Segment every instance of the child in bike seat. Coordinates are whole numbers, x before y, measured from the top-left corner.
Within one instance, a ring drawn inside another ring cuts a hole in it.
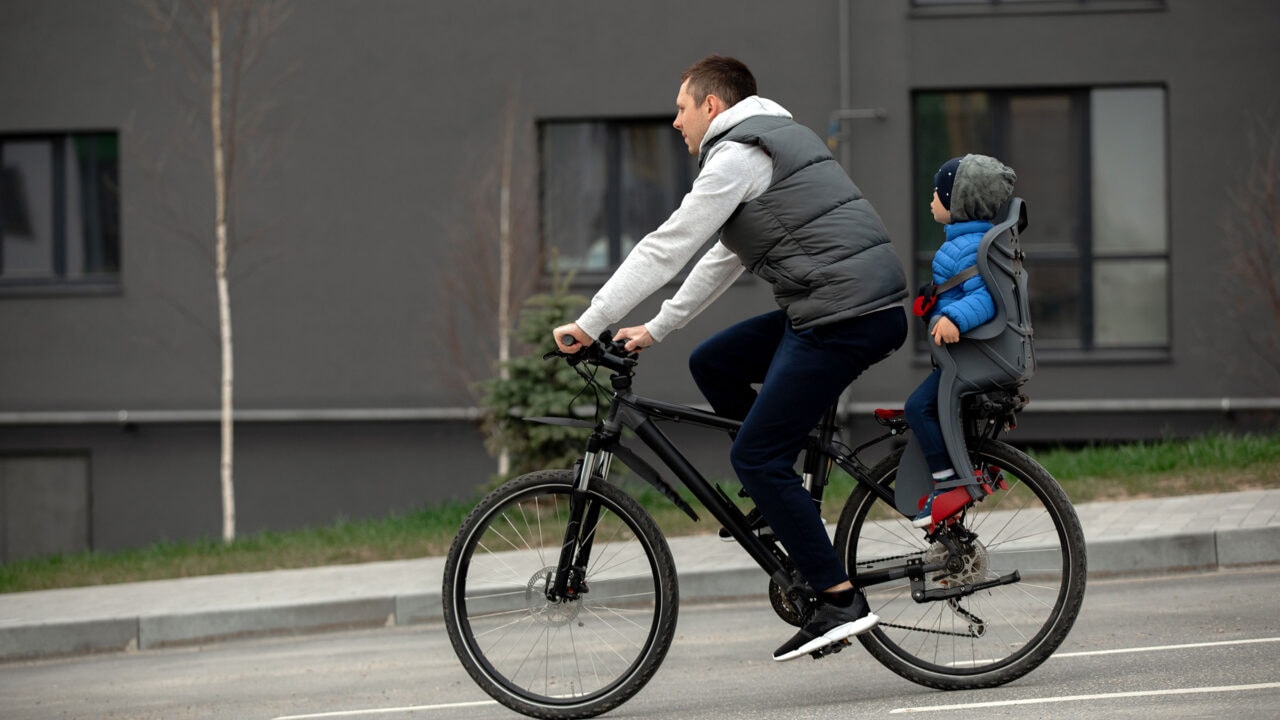
[[[979,245],[1003,206],[1012,198],[1016,173],[994,157],[970,154],[948,160],[935,175],[931,210],[934,219],[945,226],[945,239],[932,260],[932,284],[923,289],[914,309],[926,322],[931,341],[939,345],[959,342],[962,334],[992,319],[996,311],[994,302],[976,267]],[[906,416],[926,459],[935,484],[953,477],[955,473],[944,442],[938,414],[938,396],[941,371],[936,366],[905,403]],[[928,527],[932,522],[932,501],[942,493],[935,488],[912,523],[916,527]]]

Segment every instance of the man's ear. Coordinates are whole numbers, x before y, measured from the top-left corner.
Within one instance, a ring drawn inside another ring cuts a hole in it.
[[[719,114],[725,111],[728,107],[719,97],[713,94],[708,94],[706,100],[710,105],[711,109],[709,117],[712,119]]]

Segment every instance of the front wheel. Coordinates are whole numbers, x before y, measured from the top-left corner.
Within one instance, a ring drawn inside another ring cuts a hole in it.
[[[951,560],[951,566],[924,576],[924,589],[962,590],[950,598],[916,602],[908,578],[863,587],[872,610],[882,618],[878,629],[859,638],[874,658],[899,675],[925,686],[946,690],[994,687],[1024,676],[1050,656],[1066,637],[1083,603],[1086,573],[1085,542],[1079,521],[1065,493],[1050,474],[1026,455],[1001,441],[986,441],[970,454],[976,472],[992,480],[1002,477],[1006,486],[968,509],[948,532],[959,553],[950,552],[941,541],[933,540],[862,484],[854,489],[838,521],[834,543],[852,578],[917,560],[927,564]],[[892,491],[902,451],[898,449],[870,472],[872,482]],[[1007,583],[974,591],[967,587],[1000,579]]]
[[[578,534],[591,551],[585,569],[574,571],[576,594],[555,600],[548,599],[548,585],[554,582],[569,515],[575,475],[570,469],[534,472],[511,480],[489,494],[467,517],[448,554],[444,572],[443,609],[447,631],[458,658],[478,685],[497,701],[527,716],[556,719],[593,717],[617,706],[642,689],[661,663],[675,635],[678,595],[674,562],[666,542],[653,520],[634,500],[612,484],[596,479],[588,489],[586,519],[595,521]]]

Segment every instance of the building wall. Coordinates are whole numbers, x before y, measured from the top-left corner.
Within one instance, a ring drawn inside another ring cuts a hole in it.
[[[1248,126],[1274,109],[1275,95],[1262,73],[1280,62],[1280,7],[1267,0],[1216,2],[1120,3],[1130,12],[925,11],[901,0],[607,4],[578,0],[531,3],[307,0],[296,4],[245,83],[245,108],[269,104],[253,143],[242,150],[232,291],[238,409],[276,416],[238,424],[237,488],[241,530],[293,527],[466,496],[493,468],[465,411],[475,403],[461,378],[487,375],[485,357],[451,351],[455,309],[445,289],[460,247],[474,240],[477,196],[495,172],[507,106],[516,109],[519,152],[531,159],[535,120],[565,118],[672,118],[680,70],[710,51],[741,57],[755,70],[761,89],[822,135],[840,106],[885,109],[885,119],[846,121],[841,157],[882,215],[907,263],[916,198],[911,193],[910,92],[921,89],[1160,83],[1168,87],[1173,349],[1162,362],[1069,362],[1044,356],[1019,437],[1038,440],[1157,436],[1211,427],[1275,427],[1268,415],[1079,413],[1072,401],[1269,398],[1276,394],[1232,367],[1240,338],[1221,317],[1221,228],[1234,185],[1249,166]],[[106,549],[219,533],[216,409],[219,369],[211,248],[212,191],[201,93],[180,50],[128,1],[14,0],[0,4],[0,133],[108,129],[120,132],[124,263],[120,290],[106,294],[0,295],[0,458],[88,456],[91,546]],[[767,286],[747,280],[644,359],[642,392],[678,401],[699,401],[683,360],[701,337],[736,319],[773,307]],[[866,373],[849,396],[855,407],[901,402],[926,369],[919,353],[904,351]],[[719,444],[690,440],[699,457],[718,457]],[[653,316],[661,297],[639,307],[627,324]]]

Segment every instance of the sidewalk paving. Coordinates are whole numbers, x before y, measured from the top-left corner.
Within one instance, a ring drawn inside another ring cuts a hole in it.
[[[211,642],[242,637],[435,622],[441,619],[440,589],[445,558],[435,558],[223,575],[0,595],[0,661]],[[1089,575],[1200,570],[1280,562],[1280,489],[1076,505],[1087,538]],[[723,542],[713,535],[671,538],[683,601],[765,595],[768,581],[737,544]]]

